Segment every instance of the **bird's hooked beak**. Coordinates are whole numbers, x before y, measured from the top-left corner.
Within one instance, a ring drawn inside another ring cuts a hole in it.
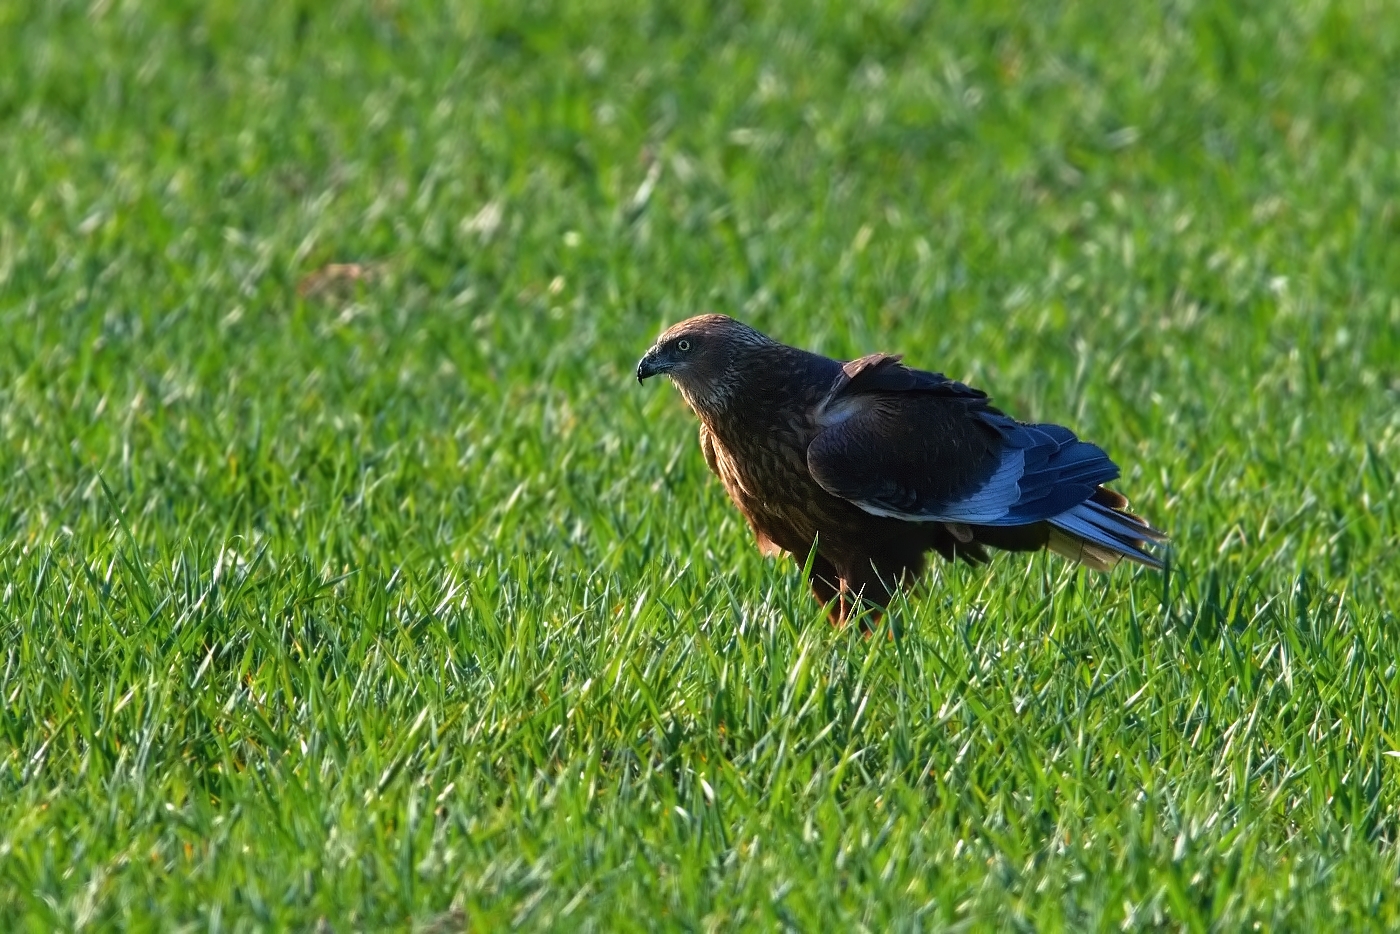
[[[654,346],[642,357],[637,366],[636,375],[639,383],[643,383],[648,377],[664,374],[670,369],[670,362],[665,359],[660,349]]]

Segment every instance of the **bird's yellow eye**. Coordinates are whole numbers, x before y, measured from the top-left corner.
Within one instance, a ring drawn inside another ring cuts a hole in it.
[[[677,349],[682,352],[688,352],[691,348],[691,342],[687,339],[682,339],[677,342]]]

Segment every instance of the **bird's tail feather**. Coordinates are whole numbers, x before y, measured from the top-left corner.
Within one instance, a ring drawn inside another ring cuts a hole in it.
[[[1100,571],[1110,570],[1122,557],[1154,569],[1163,567],[1162,561],[1147,550],[1151,544],[1167,541],[1165,534],[1153,528],[1143,519],[1126,511],[1127,501],[1121,495],[1100,488],[1090,499],[1049,520],[1050,528],[1047,546],[1050,550]]]

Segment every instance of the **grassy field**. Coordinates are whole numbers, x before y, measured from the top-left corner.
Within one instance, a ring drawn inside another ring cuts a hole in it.
[[[374,2],[19,1],[0,14],[0,928],[557,930],[1340,929],[1400,925],[1400,495],[1400,17],[1382,0],[1034,4]],[[1172,571],[1089,575],[1052,556],[1000,556],[988,571],[940,565],[903,605],[898,642],[829,627],[790,563],[764,560],[700,457],[693,420],[671,388],[632,380],[634,362],[664,324],[705,309],[730,312],[784,340],[841,357],[886,349],[986,388],[1016,416],[1067,423],[1114,455],[1135,505],[1175,538]]]

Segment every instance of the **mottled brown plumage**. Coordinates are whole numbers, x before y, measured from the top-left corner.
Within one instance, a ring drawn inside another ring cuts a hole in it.
[[[700,440],[705,459],[752,528],[764,553],[784,551],[804,562],[815,546],[809,582],[817,599],[832,606],[833,619],[845,620],[859,596],[883,608],[898,585],[921,572],[927,551],[980,564],[988,560],[986,547],[1022,551],[1047,547],[1104,571],[1123,557],[1150,566],[1161,566],[1146,545],[1165,537],[1125,510],[1126,499],[1099,485],[1119,475],[1116,466],[1099,450],[1060,426],[1019,424],[991,406],[984,393],[937,374],[905,367],[896,356],[875,354],[845,363],[784,345],[723,315],[701,315],[670,327],[638,363],[637,379],[667,373],[700,420]]]

